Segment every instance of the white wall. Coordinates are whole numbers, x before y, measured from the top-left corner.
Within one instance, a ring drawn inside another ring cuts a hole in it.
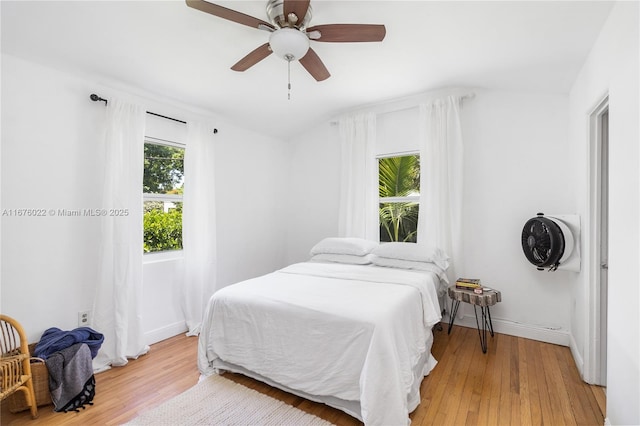
[[[588,126],[589,114],[605,96],[609,94],[610,193],[608,327],[607,370],[607,418],[611,425],[640,424],[640,316],[638,311],[640,306],[640,258],[639,199],[640,195],[639,132],[639,45],[639,2],[619,2],[614,7],[599,37],[572,88],[570,95],[570,140],[581,167],[577,179],[580,183],[575,197],[587,220],[585,226],[591,226],[589,215],[589,141]],[[588,336],[589,276],[584,269],[581,278],[572,288],[572,326],[578,360],[588,357]],[[583,252],[588,256],[591,247],[586,239]]]
[[[2,171],[1,211],[24,208],[57,209],[101,208],[101,178],[102,162],[97,133],[105,111],[104,104],[91,102],[88,95],[95,92],[106,98],[115,93],[131,98],[154,112],[184,120],[193,118],[213,121],[219,130],[216,138],[216,188],[218,243],[218,285],[223,286],[245,278],[256,276],[283,266],[286,222],[281,215],[281,202],[286,186],[286,143],[241,129],[238,125],[173,102],[112,89],[97,77],[77,76],[7,55],[2,55]],[[98,260],[99,219],[90,217],[15,217],[6,215],[2,218],[1,285],[0,311],[21,320],[31,341],[37,341],[45,328],[56,327],[67,330],[77,327],[77,311],[91,310]],[[175,256],[168,259],[146,256],[144,268],[144,300],[143,326],[147,342],[152,343],[186,329],[180,307],[181,260]]]
[[[477,89],[474,98],[463,102],[462,117],[465,151],[465,168],[464,259],[457,259],[460,274],[480,278],[488,286],[494,287],[502,292],[503,301],[491,310],[496,331],[567,345],[570,328],[569,306],[571,288],[578,275],[568,271],[540,272],[527,262],[520,245],[520,237],[524,223],[540,211],[557,214],[577,212],[572,183],[565,178],[567,173],[578,167],[571,154],[567,136],[568,96]],[[308,205],[308,209],[296,219],[295,236],[289,236],[289,260],[303,260],[307,258],[309,248],[323,237],[332,236],[337,232],[340,152],[336,126],[326,125],[303,140],[297,141],[292,161],[292,181],[299,190],[292,191],[291,206]],[[417,107],[418,97],[372,108],[377,114],[378,154],[418,150]],[[469,309],[457,323],[475,327],[473,312]]]
[[[547,214],[567,214],[578,213],[572,196],[574,189],[565,176],[577,167],[574,158],[570,155],[567,134],[567,110],[568,100],[567,96],[481,90],[477,90],[475,98],[464,103],[462,114],[463,133],[465,146],[465,163],[463,233],[464,256],[460,274],[480,278],[485,284],[502,292],[502,302],[492,308],[493,323],[497,331],[567,345],[570,326],[568,309],[571,285],[577,278],[577,273],[561,270],[554,272],[538,271],[526,260],[521,247],[521,233],[525,222],[539,212]]]
[[[99,222],[93,217],[68,217],[52,216],[48,210],[100,208],[101,199],[100,182],[101,158],[94,132],[104,110],[103,104],[94,104],[87,98],[94,88],[82,80],[7,56],[2,55],[2,189],[1,193],[2,211],[14,209],[45,209],[46,217],[22,217],[2,216],[2,264],[1,311],[19,320],[27,330],[29,341],[37,341],[46,328],[55,326],[64,329],[76,328],[78,311],[91,309],[98,259]]]
[[[216,146],[216,192],[217,230],[218,288],[249,278],[273,271],[284,266],[286,238],[286,229],[290,214],[286,211],[284,201],[288,185],[286,144],[234,126],[222,125],[217,136],[219,140]]]
[[[290,192],[286,201],[289,212],[286,216],[287,225],[287,264],[309,260],[309,251],[321,238],[338,236],[338,222],[340,171],[341,164],[338,126],[327,122],[312,129],[302,137],[290,143],[289,165],[288,169],[290,185]]]
[[[180,289],[183,275],[183,264],[181,252],[170,253],[150,254],[144,255],[143,272],[142,326],[145,338],[145,343],[149,345],[187,331],[187,328],[180,303],[182,296]]]

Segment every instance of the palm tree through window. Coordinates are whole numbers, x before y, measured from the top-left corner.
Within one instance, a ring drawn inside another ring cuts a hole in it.
[[[420,167],[419,154],[378,158],[380,238],[381,243],[394,241],[403,242],[416,242],[420,194]]]

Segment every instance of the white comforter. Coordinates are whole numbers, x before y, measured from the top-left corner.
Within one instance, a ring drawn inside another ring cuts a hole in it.
[[[430,336],[432,326],[441,319],[437,295],[438,279],[434,273],[367,266],[308,262],[296,264],[270,274],[223,288],[213,295],[205,312],[199,346],[198,363],[201,374],[208,375],[218,372],[214,366],[216,358],[243,367],[290,388],[314,395],[332,396],[348,401],[360,401],[362,420],[368,425],[401,425],[409,423],[407,398],[414,380],[413,368],[428,349],[426,343]]]

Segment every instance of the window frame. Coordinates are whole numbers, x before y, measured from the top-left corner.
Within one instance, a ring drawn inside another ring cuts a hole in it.
[[[143,253],[143,257],[146,263],[178,258],[182,258],[183,248],[182,249],[166,250]],[[144,206],[145,202],[157,201],[160,202],[177,202],[182,203],[184,208],[183,194],[162,194],[148,193],[142,192],[143,219],[144,217]],[[151,144],[164,146],[186,150],[186,144],[179,142],[147,136],[144,137],[143,148],[145,144]],[[144,238],[141,242],[144,244]],[[143,234],[144,232],[144,224],[143,226]],[[143,166],[142,164],[144,172],[144,163]]]

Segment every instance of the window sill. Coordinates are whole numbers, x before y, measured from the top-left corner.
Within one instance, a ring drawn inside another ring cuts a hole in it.
[[[171,251],[166,251],[150,253],[143,254],[143,264],[146,264],[171,261],[179,260],[183,259],[183,250],[169,250]]]

